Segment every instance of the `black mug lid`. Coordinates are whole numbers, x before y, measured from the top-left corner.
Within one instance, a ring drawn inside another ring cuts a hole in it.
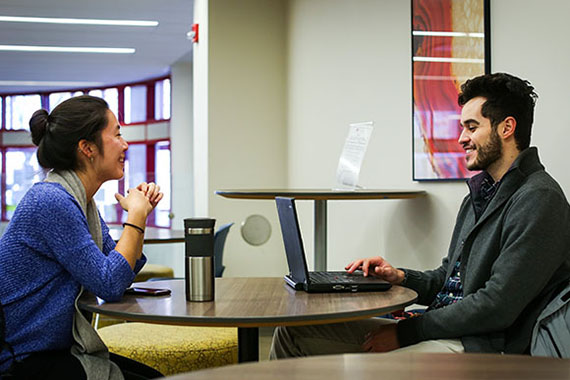
[[[214,228],[215,222],[216,220],[212,218],[187,218],[185,219],[184,220],[184,225],[185,229],[192,228]]]

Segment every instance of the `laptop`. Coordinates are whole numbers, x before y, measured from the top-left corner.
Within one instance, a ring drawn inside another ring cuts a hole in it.
[[[307,292],[347,292],[370,291],[383,291],[388,290],[392,285],[388,282],[372,276],[368,277],[364,277],[361,271],[357,271],[351,274],[345,271],[334,272],[330,271],[314,272],[309,272],[307,265],[294,199],[293,198],[275,197],[286,254],[288,264],[290,273],[284,277],[286,283],[290,286],[297,290],[303,290]]]

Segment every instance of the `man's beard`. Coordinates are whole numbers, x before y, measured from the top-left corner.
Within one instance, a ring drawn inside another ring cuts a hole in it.
[[[467,168],[470,170],[486,170],[496,161],[501,158],[503,151],[500,139],[496,129],[492,129],[489,141],[483,145],[479,146],[476,146],[477,156],[476,160],[470,165],[468,164]]]

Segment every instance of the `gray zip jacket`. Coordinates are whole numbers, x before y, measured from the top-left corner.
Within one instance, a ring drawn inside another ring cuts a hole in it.
[[[443,286],[457,260],[461,258],[460,269],[464,298],[454,304],[427,312],[422,316],[399,322],[397,330],[400,346],[406,346],[426,340],[441,339],[461,339],[466,352],[487,352],[528,353],[533,325],[541,311],[551,298],[559,284],[570,277],[570,207],[560,186],[545,170],[539,159],[537,148],[531,147],[521,152],[513,164],[512,169],[504,176],[496,193],[477,222],[470,194],[464,198],[458,214],[448,253],[438,269],[423,272],[405,269],[406,279],[403,285],[418,292],[420,305],[429,305]]]

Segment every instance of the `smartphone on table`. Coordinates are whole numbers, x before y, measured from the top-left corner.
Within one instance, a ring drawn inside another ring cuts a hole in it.
[[[169,295],[171,294],[171,290],[166,288],[150,288],[135,286],[136,287],[131,287],[126,289],[125,294],[139,295],[150,296],[160,296]]]

